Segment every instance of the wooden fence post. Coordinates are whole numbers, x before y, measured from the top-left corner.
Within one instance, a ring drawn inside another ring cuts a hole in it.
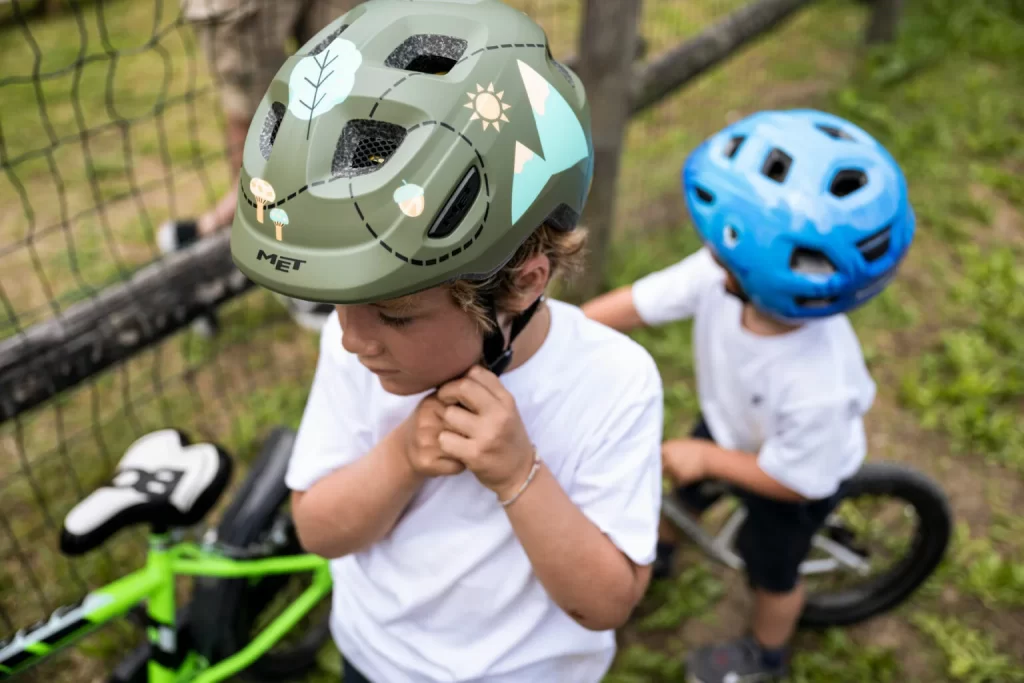
[[[614,225],[621,150],[631,111],[631,95],[634,73],[633,65],[637,47],[641,0],[584,0],[584,14],[579,37],[577,72],[584,84],[591,109],[595,161],[592,185],[582,221],[590,234],[586,268],[568,298],[579,301],[593,297],[602,290],[607,248]]]
[[[904,0],[872,0],[873,7],[870,19],[866,30],[865,41],[868,45],[890,43],[895,40],[898,32],[898,26],[902,13]]]

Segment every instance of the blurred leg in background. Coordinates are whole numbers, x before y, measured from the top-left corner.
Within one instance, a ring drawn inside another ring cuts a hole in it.
[[[210,210],[198,216],[170,219],[160,226],[157,236],[158,247],[165,254],[183,248],[232,224],[237,200],[238,176],[246,134],[257,107],[277,71],[288,56],[290,38],[300,47],[331,21],[359,4],[361,0],[181,0],[183,18],[192,24],[209,64],[213,78],[219,91],[226,122],[226,152],[234,177],[229,189]],[[302,327],[318,332],[333,306],[280,297],[294,319]],[[204,336],[212,336],[216,331],[216,317],[212,314],[196,321],[193,330]]]

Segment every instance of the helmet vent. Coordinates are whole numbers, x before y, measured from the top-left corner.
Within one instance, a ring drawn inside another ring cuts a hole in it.
[[[858,242],[857,247],[866,261],[871,262],[875,261],[888,252],[891,240],[891,225],[885,227],[872,235]]]
[[[560,62],[554,59],[550,48],[550,44],[545,45],[546,56],[549,62],[555,66],[555,67],[562,75],[574,90],[576,89],[576,85],[569,73],[567,67]]]
[[[867,175],[863,171],[854,169],[845,169],[839,171],[833,179],[830,185],[830,193],[837,197],[845,197],[855,192],[868,183]]]
[[[817,128],[830,137],[834,139],[839,139],[853,141],[853,137],[838,127],[821,124],[816,124]]]
[[[778,183],[784,183],[792,164],[792,159],[788,154],[777,148],[773,148],[769,153],[762,167],[762,174],[774,181]]]
[[[694,191],[697,197],[702,203],[711,205],[714,201],[714,195],[710,192],[704,188],[700,186],[695,186]]]
[[[454,232],[464,219],[479,193],[481,185],[481,178],[476,166],[471,166],[435,218],[427,233],[428,238],[444,238]]]
[[[444,75],[455,65],[465,52],[469,42],[460,38],[436,34],[418,34],[408,38],[391,53],[384,62],[386,67],[427,74]]]
[[[826,308],[838,301],[839,297],[837,296],[833,296],[831,297],[815,298],[799,297],[795,297],[795,300],[798,306],[805,308]]]
[[[333,31],[313,47],[307,55],[308,56],[313,56],[318,54],[324,50],[339,36],[348,28],[349,24],[343,24],[340,27]]]
[[[285,104],[278,102],[273,102],[268,112],[261,131],[259,141],[259,146],[261,154],[265,160],[269,159],[274,143],[284,117],[286,110]]]
[[[723,150],[723,153],[727,158],[732,159],[739,150],[746,138],[745,136],[733,136]]]
[[[863,287],[855,292],[854,297],[856,301],[863,301],[880,293],[893,278],[896,272],[895,269],[893,269],[876,278]]]
[[[552,62],[559,71],[574,90],[576,89],[576,85],[570,75],[568,70],[566,66],[556,60],[552,60]]]
[[[569,232],[573,230],[577,227],[580,217],[578,213],[568,205],[564,203],[559,203],[547,218],[545,222],[555,229],[564,232]]]
[[[345,125],[339,138],[332,161],[332,176],[351,177],[370,173],[378,169],[388,161],[401,144],[407,132],[403,127],[391,123],[373,120],[352,120]]]
[[[793,250],[790,261],[790,268],[793,272],[804,275],[830,275],[836,273],[837,269],[828,257],[823,252],[816,250],[799,247]]]

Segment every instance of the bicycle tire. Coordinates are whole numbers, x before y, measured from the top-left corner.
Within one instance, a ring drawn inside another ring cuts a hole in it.
[[[286,541],[278,554],[294,554],[302,551],[289,516],[283,511],[290,499],[290,492],[283,481],[295,434],[292,430],[277,427],[267,438],[247,477],[223,515],[217,529],[218,539],[221,543],[243,548],[262,541],[282,514],[286,517]],[[289,576],[263,576],[259,580],[202,578],[196,579],[193,602],[203,608],[195,610],[194,641],[201,653],[216,662],[233,655],[248,644],[254,623],[259,614],[287,583]],[[284,649],[268,652],[238,674],[241,678],[258,683],[296,679],[309,672],[315,664],[318,651],[331,638],[327,616],[304,631],[296,644]]]
[[[845,486],[843,499],[866,495],[897,498],[913,507],[918,521],[910,551],[904,558],[883,574],[855,587],[840,592],[809,595],[800,620],[800,627],[813,630],[854,624],[894,608],[910,597],[933,573],[944,557],[952,532],[952,515],[946,495],[936,482],[918,471],[893,463],[867,463]]]
[[[239,674],[243,679],[256,683],[272,683],[299,678],[315,665],[317,653],[330,638],[328,618],[324,617],[303,632],[296,642],[289,644],[287,648],[270,651]],[[222,643],[227,655],[236,652],[249,643],[258,617],[287,584],[291,577],[286,575],[260,577],[257,583],[246,581],[240,586],[238,608]],[[299,554],[303,552],[296,535],[290,517],[281,513],[287,519],[289,541],[280,554]]]

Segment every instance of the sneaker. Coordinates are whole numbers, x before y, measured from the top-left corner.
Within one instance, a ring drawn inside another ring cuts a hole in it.
[[[169,220],[160,225],[156,235],[156,242],[161,254],[169,254],[187,247],[199,239],[198,228],[195,220],[189,219],[185,220]],[[217,319],[213,312],[199,317],[192,323],[191,328],[198,336],[205,338],[211,338],[216,335],[218,328]]]
[[[285,306],[293,320],[302,328],[316,333],[320,332],[328,317],[334,310],[334,306],[329,304],[312,302],[280,295],[275,295],[278,300]]]
[[[693,652],[688,656],[686,664],[687,674],[687,683],[763,683],[778,680],[788,672],[785,661],[776,667],[769,666],[764,662],[763,648],[750,636],[722,644],[706,646]]]

